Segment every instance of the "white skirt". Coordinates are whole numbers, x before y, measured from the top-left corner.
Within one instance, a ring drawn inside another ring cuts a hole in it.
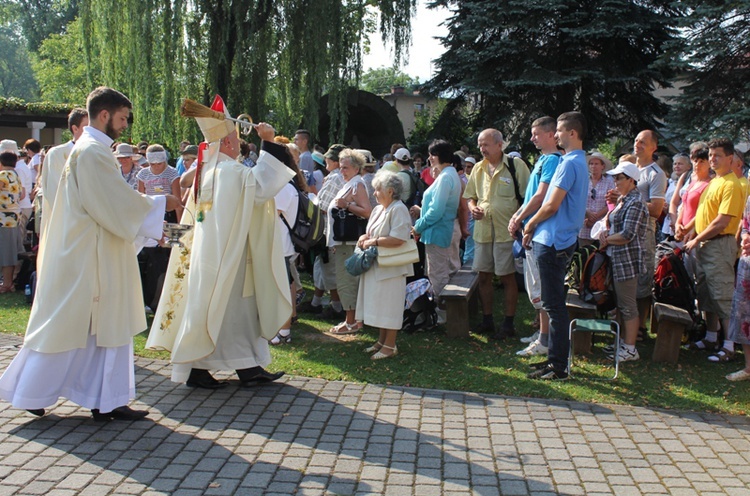
[[[383,329],[398,330],[402,329],[406,292],[406,276],[402,275],[382,280],[378,280],[379,267],[376,261],[372,268],[360,276],[357,304],[355,312],[355,318],[372,327]]]
[[[107,348],[96,346],[96,336],[89,336],[86,348],[72,350],[59,353],[42,353],[26,348],[22,348],[0,378],[0,397],[20,409],[35,409],[46,408],[56,403],[61,396],[87,409],[98,409],[103,412],[108,412],[118,407],[127,405],[135,396],[134,360],[132,343],[121,347]]]

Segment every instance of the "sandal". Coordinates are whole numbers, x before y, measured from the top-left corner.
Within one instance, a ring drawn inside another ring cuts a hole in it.
[[[349,324],[344,321],[333,327],[329,331],[330,334],[338,335],[342,335],[353,334],[359,331],[359,329],[356,322],[352,324]]]
[[[373,355],[371,357],[372,360],[379,360],[396,356],[398,351],[396,346],[392,347],[391,347],[384,345],[380,348],[382,349],[387,349],[392,350],[392,353],[387,355],[383,353],[379,350]]]
[[[647,333],[647,329],[644,327],[639,327],[637,336],[636,341],[639,342],[643,342]]]
[[[692,342],[687,345],[687,349],[689,350],[712,351],[716,351],[718,347],[718,343],[715,341],[710,341],[705,339],[699,340],[701,341]]]
[[[708,361],[716,363],[727,362],[733,359],[735,354],[735,351],[723,348],[714,354],[709,356]]]
[[[274,346],[275,346],[283,344],[290,344],[292,340],[291,337],[291,333],[285,336],[280,333],[280,330],[268,343]]]
[[[0,294],[9,293],[14,292],[15,288],[11,285],[12,286],[0,286]]]
[[[377,352],[382,348],[383,344],[379,343],[381,342],[375,342],[377,343],[365,349],[365,353],[372,353]]]

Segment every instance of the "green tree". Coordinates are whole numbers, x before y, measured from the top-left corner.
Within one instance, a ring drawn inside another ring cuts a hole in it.
[[[691,0],[683,3],[689,6],[683,25],[687,42],[677,47],[686,64],[685,68],[686,83],[671,116],[674,121],[677,134],[689,139],[702,139],[719,134],[736,138],[750,139],[750,107],[747,103],[747,96],[750,91],[750,66],[747,59],[750,54],[750,0],[737,0],[729,2],[714,0]]]
[[[136,0],[89,0],[80,4],[86,61],[89,66],[89,86],[105,83],[125,91],[134,102],[134,135],[157,136],[171,144],[196,131],[195,125],[178,116],[179,98],[190,97],[208,103],[214,93],[222,94],[233,113],[247,112],[256,120],[271,120],[280,131],[290,133],[301,123],[315,132],[318,121],[320,96],[330,94],[328,111],[332,118],[333,137],[341,137],[346,126],[346,96],[349,86],[354,85],[361,71],[363,43],[369,28],[375,24],[373,9],[380,14],[378,28],[385,39],[393,40],[397,54],[409,41],[409,24],[417,0],[321,0],[314,3],[294,0]]]
[[[43,41],[33,59],[32,65],[41,91],[41,100],[60,103],[75,103],[81,106],[85,101],[90,88],[87,77],[87,68],[84,58],[84,44],[80,20],[76,20],[69,24],[65,34],[53,34]]]
[[[468,98],[476,108],[474,127],[491,126],[500,127],[514,145],[526,145],[530,122],[542,115],[556,116],[565,111],[576,110],[583,112],[589,123],[589,141],[595,142],[614,134],[633,135],[640,128],[658,126],[668,107],[652,95],[656,84],[667,87],[673,72],[670,65],[661,58],[667,43],[674,39],[675,12],[669,0],[610,0],[606,2],[591,0],[435,0],[433,5],[450,8],[453,14],[448,21],[449,34],[442,41],[447,50],[437,61],[437,72],[427,86],[433,93],[448,92]]]
[[[376,94],[381,94],[390,93],[393,86],[402,86],[408,91],[413,91],[419,84],[418,78],[412,77],[402,72],[397,67],[379,67],[381,68],[371,69],[363,74],[359,81],[359,88],[363,90]]]
[[[17,5],[2,0],[0,4],[0,52],[2,56],[0,60],[0,95],[7,97],[17,97],[28,101],[37,99],[38,89],[30,63],[29,53],[21,33],[20,25],[17,21],[20,11]]]
[[[30,51],[35,53],[46,38],[53,34],[63,34],[67,24],[74,20],[78,12],[78,0],[1,0],[6,3],[15,4],[18,8],[18,20],[21,26]]]

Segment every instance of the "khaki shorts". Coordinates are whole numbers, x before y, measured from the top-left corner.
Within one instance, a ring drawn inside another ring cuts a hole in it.
[[[716,313],[720,319],[729,319],[731,312],[731,306],[734,290],[735,275],[734,265],[737,248],[735,237],[731,235],[718,237],[714,239],[700,243],[696,250],[696,260],[695,269],[697,296],[699,307],[701,311]]]
[[[654,225],[649,221],[649,226],[642,242],[642,252],[646,267],[646,271],[638,275],[638,281],[636,298],[640,299],[651,298],[652,296],[654,269],[655,271],[655,249],[656,251]]]
[[[493,273],[498,276],[505,276],[516,272],[512,249],[513,241],[508,242],[486,243],[475,242],[475,253],[472,268],[473,271],[478,272]]]
[[[621,281],[613,281],[617,302],[617,308],[621,316],[623,321],[629,321],[639,317],[636,299],[636,294],[638,283],[638,277],[634,277]]]

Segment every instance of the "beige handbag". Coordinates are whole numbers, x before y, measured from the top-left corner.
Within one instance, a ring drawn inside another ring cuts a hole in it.
[[[377,260],[380,266],[386,267],[407,265],[415,263],[419,261],[419,255],[416,242],[415,240],[411,238],[399,247],[392,248],[379,246]]]

